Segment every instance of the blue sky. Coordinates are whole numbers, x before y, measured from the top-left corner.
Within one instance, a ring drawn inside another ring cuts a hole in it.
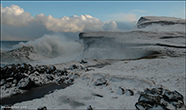
[[[22,8],[27,12],[29,12],[32,16],[36,16],[37,14],[44,13],[46,16],[51,15],[56,18],[60,18],[64,16],[71,16],[76,15],[80,16],[81,15],[88,14],[94,17],[98,18],[103,21],[106,21],[113,18],[111,18],[112,15],[121,14],[130,14],[130,13],[134,14],[138,17],[145,16],[166,16],[184,18],[185,16],[185,1],[97,1],[55,1],[57,2],[52,1],[48,1],[40,2],[34,1],[14,2],[7,2],[3,1],[2,4],[3,7],[9,6],[13,4],[16,5],[20,6]]]
[[[1,21],[2,29],[2,40],[31,40],[39,38],[46,34],[63,33],[63,34],[70,33],[76,33],[90,31],[126,31],[132,29],[136,24],[139,18],[143,16],[163,16],[172,17],[185,18],[185,1],[54,1],[45,1],[41,2],[35,1],[19,1],[15,2],[7,1],[1,1],[1,12],[2,18],[1,16],[2,22]]]

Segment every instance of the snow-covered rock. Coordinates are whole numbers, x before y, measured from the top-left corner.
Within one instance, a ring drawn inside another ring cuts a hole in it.
[[[146,17],[142,17],[138,20],[137,24],[139,29],[140,28],[143,28],[149,25],[159,24],[162,25],[167,25],[182,24],[186,24],[185,20],[180,18],[170,17],[165,17],[151,16],[144,16]]]

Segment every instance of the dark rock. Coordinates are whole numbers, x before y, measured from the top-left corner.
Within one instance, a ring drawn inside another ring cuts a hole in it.
[[[126,89],[126,95],[131,96],[135,95],[134,94],[134,92],[132,90],[128,89]]]
[[[35,83],[33,81],[32,82],[30,78],[26,77],[27,78],[22,78],[18,83],[17,85],[19,89],[24,89],[22,90],[29,89],[35,86]]]
[[[102,99],[103,96],[99,94],[91,94],[94,96],[101,97]]]
[[[12,77],[10,77],[6,79],[6,82],[11,82],[15,79]]]
[[[87,61],[81,60],[80,64],[82,64],[89,63]]]
[[[12,74],[12,78],[13,77],[19,81],[21,79],[26,77],[24,73],[18,72],[16,73],[12,72],[11,76]]]
[[[93,110],[92,106],[90,104],[87,108],[87,110]]]
[[[184,106],[184,102],[181,100],[176,101],[178,102],[172,102],[172,105],[177,109],[178,108],[182,108],[180,107]]]
[[[52,74],[56,69],[56,67],[52,65],[52,66],[46,68],[46,73],[48,74]]]
[[[6,80],[5,79],[1,79],[0,84],[0,86],[4,85],[6,82]]]
[[[12,110],[12,109],[11,105],[5,105],[3,108],[3,110]]]
[[[68,72],[64,69],[65,70],[57,70],[57,74],[58,76],[67,75]]]
[[[148,94],[141,94],[138,100],[140,102],[147,103],[152,105],[156,105],[159,104],[161,99],[160,96],[156,96]]]
[[[56,81],[57,84],[60,84],[64,82],[64,81],[70,79],[67,77],[60,77],[62,78],[58,78]]]
[[[43,107],[38,108],[38,110],[47,110],[47,107],[45,106]]]
[[[52,75],[47,75],[46,78],[50,80],[53,80],[54,79]]]
[[[184,105],[183,97],[179,92],[175,91],[171,91],[166,89],[166,90],[162,88],[157,88],[159,89],[154,88],[152,89],[147,89],[143,91],[145,92],[142,92],[139,98],[137,103],[135,104],[136,108],[140,110],[141,109],[150,109],[148,108],[158,109],[163,108],[161,109],[167,110],[172,109],[171,106],[174,107],[175,107],[175,109],[183,107]]]
[[[10,88],[12,84],[12,82],[7,82],[5,85],[6,88]]]
[[[46,73],[48,68],[46,65],[36,65],[35,67],[36,71],[38,71],[40,73]]]
[[[71,69],[69,70],[78,69],[78,66],[77,65],[73,65],[68,68]]]
[[[96,86],[108,85],[107,84],[107,80],[103,78],[100,78],[96,80],[94,84]]]
[[[163,94],[162,93],[162,89],[161,88],[155,89],[157,88],[152,88],[151,90],[147,88],[144,92],[146,94],[159,95]]]
[[[68,84],[73,83],[74,79],[73,78],[69,78],[67,82]]]
[[[151,104],[141,102],[137,102],[135,105],[135,107],[139,110],[147,110],[153,107]]]
[[[163,95],[163,98],[167,101],[171,102],[172,101],[176,101],[177,102],[179,100],[183,100],[183,96],[179,93],[176,91],[170,92],[172,91],[166,90],[165,91]]]

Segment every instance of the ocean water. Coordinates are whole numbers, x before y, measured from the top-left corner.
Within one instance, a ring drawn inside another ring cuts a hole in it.
[[[26,43],[28,41],[1,41],[1,52],[8,51],[12,50],[16,48],[16,44],[17,45],[22,42],[22,43]]]

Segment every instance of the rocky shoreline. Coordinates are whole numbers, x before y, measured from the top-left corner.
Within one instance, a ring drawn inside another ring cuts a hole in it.
[[[39,65],[33,66],[30,64],[22,63],[24,64],[11,64],[0,68],[2,70],[0,71],[1,77],[0,83],[1,91],[1,98],[8,97],[19,94],[24,93],[27,91],[32,88],[39,87],[43,85],[54,83],[59,84],[72,84],[75,78],[79,77],[79,75],[80,74],[72,72],[75,70],[87,70],[87,68],[85,68],[81,65],[73,65],[67,68],[59,69],[58,69],[53,65],[49,66],[45,65]]]
[[[2,102],[4,97],[5,98],[23,94],[30,90],[30,89],[40,87],[54,83],[59,85],[62,84],[73,84],[76,78],[80,77],[81,73],[82,72],[86,72],[92,69],[87,68],[90,66],[83,66],[87,64],[87,61],[81,61],[80,63],[76,63],[76,65],[74,64],[67,68],[57,69],[57,67],[53,65],[37,65],[33,66],[30,64],[23,63],[21,64],[12,64],[1,67],[1,79],[0,83],[1,91],[1,100]],[[122,95],[126,94],[126,95],[131,97],[135,95],[135,94],[139,94],[139,97],[134,106],[139,110],[146,109],[163,109],[168,110],[173,108],[177,109],[181,109],[185,107],[184,102],[184,98],[182,94],[175,90],[175,91],[168,90],[167,88],[150,88],[152,89],[146,88],[143,92],[135,93],[133,90],[124,88],[119,86],[117,94]],[[95,80],[94,85],[96,87],[105,87],[109,84],[107,80],[103,78],[98,78],[100,79]],[[98,97],[103,98],[103,96],[99,94],[91,94]],[[93,105],[90,105],[86,108],[89,110],[89,109],[93,110]],[[4,107],[10,107],[6,105],[5,105]],[[37,108],[39,109],[44,108],[42,107],[41,108]],[[46,109],[48,107],[44,107]]]

